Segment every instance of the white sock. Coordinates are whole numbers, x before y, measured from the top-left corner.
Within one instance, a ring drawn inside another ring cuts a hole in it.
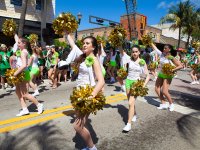
[[[88,149],[91,150],[97,150],[97,147],[96,149],[95,145],[91,148]]]

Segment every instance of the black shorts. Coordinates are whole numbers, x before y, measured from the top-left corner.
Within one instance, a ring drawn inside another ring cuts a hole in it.
[[[68,70],[69,66],[70,65],[65,65],[58,68],[60,70]]]

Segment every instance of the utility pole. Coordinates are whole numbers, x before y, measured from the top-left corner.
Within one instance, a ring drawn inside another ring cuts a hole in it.
[[[138,36],[136,24],[136,17],[137,1],[135,0],[125,0],[126,10],[127,14],[128,24],[129,33],[130,35],[129,34],[130,41],[133,37],[132,34],[134,31],[134,38],[138,38]],[[131,15],[133,15],[133,22],[134,22],[132,26],[131,22],[131,17],[132,19]]]

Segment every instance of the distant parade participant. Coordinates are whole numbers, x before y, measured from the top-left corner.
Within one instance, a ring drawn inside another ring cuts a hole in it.
[[[28,53],[27,48],[29,43],[28,42],[25,38],[19,38],[18,41],[18,48],[19,48],[21,52],[20,57],[18,57],[17,62],[17,70],[14,74],[15,77],[22,72],[24,72],[25,76],[23,81],[17,84],[16,85],[16,93],[19,99],[22,109],[16,116],[21,116],[29,114],[29,111],[25,102],[26,100],[27,99],[34,103],[36,106],[38,110],[38,114],[41,114],[43,111],[43,104],[38,102],[38,100],[32,96],[32,95],[28,93],[28,90],[30,78],[30,73],[28,69]]]
[[[130,90],[133,85],[140,79],[142,73],[143,75],[143,72],[146,76],[145,81],[143,86],[145,87],[148,82],[150,78],[148,69],[146,63],[142,64],[142,65],[140,64],[142,59],[141,60],[139,56],[140,54],[140,47],[136,45],[134,47],[133,45],[132,51],[131,58],[127,65],[128,73],[128,75],[126,79],[126,91],[128,98],[129,106],[128,117],[128,121],[126,125],[123,129],[123,131],[127,132],[131,130],[131,123],[132,121],[135,122],[137,117],[136,115],[135,104],[136,97],[130,95]]]
[[[50,52],[49,50],[47,58],[48,57],[50,61],[50,67],[48,71],[48,77],[51,81],[52,87],[53,89],[57,88],[57,71],[56,73],[57,69],[58,59],[59,55],[57,51],[56,53],[55,45],[52,45],[50,48]]]
[[[174,106],[173,101],[169,93],[169,87],[171,83],[174,76],[169,76],[165,74],[160,70],[158,74],[158,77],[155,84],[155,90],[158,96],[161,101],[161,103],[158,109],[168,109],[168,107],[170,111],[174,111]],[[167,44],[164,47],[163,52],[162,52],[152,43],[151,45],[152,47],[156,52],[160,58],[160,67],[162,68],[164,64],[169,63],[173,65],[175,65],[175,67],[173,70],[173,72],[175,72],[182,68],[181,62],[176,59],[175,60],[176,52],[171,45]],[[167,104],[165,99],[164,96],[165,96],[169,103],[169,105]],[[169,57],[172,56],[174,57]]]
[[[9,59],[10,55],[10,52],[8,50],[6,45],[5,44],[1,44],[0,47],[0,77],[1,85],[2,89],[6,89],[5,82],[6,84],[6,80],[5,75],[7,69],[10,69]]]
[[[38,59],[37,46],[35,45],[31,45],[32,53],[31,57],[30,55],[28,66],[30,70],[30,79],[29,83],[30,87],[34,90],[34,93],[31,95],[34,96],[34,97],[39,95],[39,93],[38,88],[36,83],[34,83],[36,79],[36,78],[39,74]]]
[[[153,50],[150,54],[151,58],[151,63],[153,63],[155,65],[154,68],[150,68],[150,71],[154,78],[153,81],[156,81],[157,77],[157,73],[156,70],[158,66],[158,56],[156,52],[154,51]]]
[[[126,69],[125,70],[126,72],[127,69],[127,64],[130,60],[130,56],[126,54],[126,53],[122,47],[119,49],[120,55],[120,68]],[[122,92],[126,92],[126,88],[122,78],[118,77],[116,77],[116,78],[121,86],[121,88]]]
[[[193,69],[190,71],[190,77],[191,75],[192,82],[190,83],[191,85],[200,84],[198,80],[197,73],[198,75],[198,71]],[[194,59],[192,65],[196,65],[200,64],[200,56],[197,50],[195,50]]]
[[[97,56],[99,60],[103,75],[105,78],[106,72],[106,71],[103,65],[104,64],[104,60],[106,56],[106,54],[103,47],[103,46],[102,42],[98,47],[98,52]]]
[[[110,49],[110,53],[109,58],[110,62],[108,67],[107,70],[108,75],[109,73],[110,79],[110,83],[114,83],[115,81],[115,72],[117,65],[116,59],[117,53],[115,49],[111,47]]]
[[[40,81],[45,82],[43,81],[44,77],[44,73],[42,72],[44,72],[45,62],[45,58],[42,47],[40,47],[42,46],[38,47],[36,51],[37,51],[38,55],[38,60],[39,72],[39,76],[38,77]]]
[[[91,97],[95,97],[102,89],[105,83],[103,76],[101,67],[98,58],[97,59],[98,47],[97,41],[94,37],[90,36],[84,38],[83,47],[82,51],[76,46],[73,40],[70,35],[66,33],[65,37],[68,41],[72,49],[67,59],[65,64],[69,64],[74,60],[76,64],[79,64],[79,71],[77,81],[77,87],[83,87],[89,84],[89,85],[94,86],[94,89],[91,95]],[[86,126],[87,121],[90,114],[81,114],[80,112],[76,111],[76,118],[74,124],[74,128],[79,135],[83,138],[87,146],[88,147],[83,149],[87,150],[97,150],[97,149],[94,144],[90,133]],[[93,65],[89,67],[87,66],[85,61],[84,61],[87,56],[90,56],[94,58],[94,63]],[[97,79],[97,83],[95,83],[95,78]]]

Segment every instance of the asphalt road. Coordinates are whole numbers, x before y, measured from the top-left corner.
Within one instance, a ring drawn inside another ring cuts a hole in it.
[[[149,93],[145,98],[138,97],[136,103],[136,108],[138,119],[136,123],[132,123],[132,130],[128,133],[122,133],[122,129],[127,121],[128,104],[126,97],[121,92],[118,83],[110,84],[106,84],[105,89],[105,93],[108,103],[103,110],[99,111],[96,115],[90,115],[87,127],[90,131],[95,144],[99,150],[200,150],[200,111],[200,85],[190,85],[190,78],[188,75],[188,70],[178,71],[178,78],[173,80],[170,90],[172,97],[175,101],[175,112],[170,112],[167,110],[157,110],[156,106],[160,104],[154,91],[154,81],[149,81]],[[47,81],[46,82],[39,87],[41,94],[37,97],[39,101],[44,103],[45,107],[45,112],[41,115],[37,115],[35,106],[29,102],[28,103],[31,114],[27,116],[15,118],[15,116],[20,108],[19,102],[14,92],[0,90],[0,113],[0,149],[5,150],[69,150],[80,149],[86,146],[80,136],[76,134],[72,127],[72,123],[74,119],[74,115],[73,110],[70,105],[69,97],[75,84],[75,82],[68,81],[67,83],[62,83],[57,89],[52,90]]]

